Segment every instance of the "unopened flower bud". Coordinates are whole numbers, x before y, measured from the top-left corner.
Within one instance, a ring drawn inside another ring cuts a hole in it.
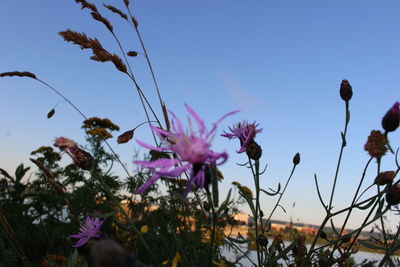
[[[386,194],[386,201],[390,206],[392,205],[396,205],[400,203],[400,184],[395,184],[389,188],[387,193]]]
[[[395,172],[393,171],[385,171],[387,172],[382,172],[375,178],[374,183],[378,185],[382,185],[391,184],[394,178]]]
[[[340,87],[340,94],[341,98],[345,101],[349,101],[352,97],[353,93],[352,91],[352,87],[348,81],[349,80],[342,80]]]
[[[264,247],[266,247],[268,244],[268,238],[265,236],[260,234],[257,238],[257,242],[260,243],[258,244]]]
[[[396,130],[399,126],[400,122],[400,103],[398,102],[396,102],[392,107],[384,116],[382,120],[382,125],[383,129],[387,132],[391,132]]]
[[[300,162],[300,155],[301,154],[297,153],[296,154],[293,158],[293,163],[294,165],[298,165]]]
[[[246,149],[246,152],[249,158],[255,160],[259,160],[261,158],[262,154],[262,150],[260,146],[254,141],[252,139],[248,145]]]
[[[320,237],[323,239],[327,239],[327,235],[323,230],[320,234]]]
[[[344,243],[348,243],[351,239],[351,235],[349,234],[345,234],[347,235],[342,236],[342,242]]]

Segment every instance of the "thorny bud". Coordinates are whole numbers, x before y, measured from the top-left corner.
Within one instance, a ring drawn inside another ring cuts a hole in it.
[[[349,234],[347,234],[343,236],[342,237],[341,239],[343,243],[348,243],[351,239],[351,235]]]
[[[320,237],[323,239],[327,239],[327,235],[323,230],[320,234]]]
[[[379,173],[377,177],[375,178],[374,183],[378,185],[382,185],[391,184],[394,178],[395,172],[393,171],[387,171]]]
[[[368,138],[367,142],[364,147],[364,148],[372,157],[379,158],[384,155],[387,151],[386,142],[387,144],[387,138],[380,131],[376,130],[372,130],[370,135]]]
[[[349,80],[342,80],[340,87],[340,95],[343,100],[347,102],[348,101],[352,98],[353,93],[352,91],[352,87],[348,81]]]
[[[257,240],[258,244],[264,247],[266,247],[268,244],[268,238],[265,236],[261,234],[257,237]]]
[[[386,133],[389,132],[395,131],[399,126],[400,122],[400,102],[396,102],[389,110],[384,116],[382,120],[382,126]]]
[[[386,194],[386,201],[390,206],[392,205],[396,205],[400,203],[400,184],[395,184],[389,188],[387,193]]]
[[[294,165],[298,165],[300,162],[300,155],[301,154],[297,153],[296,154],[293,158],[293,163]]]
[[[246,149],[246,152],[249,158],[255,160],[259,160],[261,158],[262,154],[262,150],[260,146],[254,141],[252,139],[248,145]]]

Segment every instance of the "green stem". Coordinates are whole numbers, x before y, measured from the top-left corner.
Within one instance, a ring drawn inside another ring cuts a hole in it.
[[[344,132],[342,134],[342,143],[340,151],[336,169],[333,186],[332,189],[329,203],[328,210],[331,210],[333,198],[336,186],[338,174],[339,172],[341,161],[342,156],[344,148],[346,145],[346,137],[348,125],[350,118],[349,107],[349,103],[347,100],[345,103],[346,112],[346,116]]]

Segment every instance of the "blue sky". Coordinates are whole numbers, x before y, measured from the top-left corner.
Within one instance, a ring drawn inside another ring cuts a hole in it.
[[[320,223],[323,218],[323,209],[319,203],[313,182],[314,172],[318,175],[324,197],[328,200],[341,141],[340,134],[344,125],[344,102],[340,99],[338,91],[341,79],[348,79],[353,86],[354,96],[350,103],[351,120],[348,132],[348,145],[345,150],[335,198],[336,208],[342,208],[351,200],[364,166],[370,156],[362,149],[371,130],[381,128],[380,123],[382,117],[395,101],[399,101],[400,41],[400,3],[396,1],[220,1],[183,1],[140,0],[132,2],[132,9],[139,22],[139,26],[155,69],[162,95],[168,107],[183,119],[186,115],[183,103],[189,103],[209,125],[231,110],[241,109],[240,113],[226,119],[219,129],[220,133],[230,125],[242,120],[257,121],[264,130],[255,140],[263,147],[262,164],[268,163],[267,173],[262,177],[262,186],[276,188],[278,182],[284,183],[289,174],[293,155],[300,151],[302,159],[281,204],[289,210],[286,214],[279,210],[273,218],[288,220],[291,214],[295,220],[311,223]],[[145,120],[137,95],[130,81],[113,68],[112,64],[89,61],[90,53],[62,40],[56,33],[69,28],[98,38],[108,51],[118,52],[117,46],[102,24],[92,20],[87,10],[83,10],[72,0],[56,1],[44,0],[39,2],[16,0],[0,2],[1,41],[0,46],[0,71],[25,70],[32,72],[61,91],[88,116],[108,117],[121,127],[121,133]],[[58,105],[55,116],[48,121],[46,114],[61,98],[31,79],[1,78],[0,83],[1,98],[0,113],[0,167],[10,171],[22,162],[30,166],[29,153],[42,145],[51,145],[54,137],[65,136],[82,143],[85,135],[80,129],[82,118],[64,102]],[[234,164],[244,162],[245,156],[236,154],[238,143],[217,136],[214,140],[214,151],[227,151],[230,155],[229,162],[221,167],[226,177],[222,185],[226,193],[232,182],[236,180],[252,188],[252,177],[247,171]],[[140,56],[129,61],[142,88],[159,112],[158,101],[144,57]],[[138,40],[132,30],[115,15],[100,9],[111,21],[126,50],[141,51]],[[131,170],[135,144],[116,145],[115,137],[111,142],[114,148]],[[138,139],[151,142],[149,130],[142,126],[135,135]],[[396,166],[391,154],[383,159],[383,170],[391,170]],[[275,199],[266,197],[261,201],[266,214],[274,205]],[[123,9],[122,1],[92,1],[100,7],[101,3],[111,4]],[[400,144],[398,131],[390,135],[392,144],[396,149]],[[367,186],[375,179],[376,170],[375,165],[367,174]],[[349,226],[354,227],[359,223],[360,214],[356,213]],[[398,220],[389,216],[390,225],[394,227]],[[294,200],[297,206],[291,210]]]

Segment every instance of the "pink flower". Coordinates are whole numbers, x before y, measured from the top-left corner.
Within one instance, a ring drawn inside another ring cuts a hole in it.
[[[164,158],[153,161],[135,161],[135,163],[143,167],[150,168],[154,170],[153,176],[143,185],[135,193],[143,193],[162,176],[177,177],[186,172],[190,172],[190,178],[185,193],[186,195],[193,184],[200,188],[204,187],[206,169],[208,164],[212,164],[221,165],[227,160],[228,156],[226,152],[218,153],[211,151],[211,142],[215,134],[218,125],[224,118],[237,112],[237,111],[230,112],[214,123],[209,132],[200,118],[189,106],[185,104],[187,110],[196,123],[198,130],[194,131],[189,118],[189,128],[185,131],[180,120],[176,117],[174,113],[170,112],[172,116],[172,126],[171,133],[152,126],[152,130],[162,139],[166,141],[166,147],[156,147],[137,141],[139,145],[152,150],[160,151],[164,151],[175,153],[177,157],[172,159]]]
[[[238,138],[241,146],[237,153],[241,153],[245,152],[251,141],[253,141],[257,133],[261,133],[262,129],[257,129],[258,124],[256,124],[256,122],[251,123],[251,124],[246,121],[241,122],[243,123],[239,123],[233,126],[234,127],[229,127],[229,129],[231,133],[224,132],[221,136],[231,139]]]
[[[96,218],[93,220],[91,217],[87,216],[84,224],[80,226],[80,234],[70,235],[70,237],[76,238],[80,238],[79,241],[72,247],[78,247],[82,246],[88,242],[91,238],[96,238],[100,237],[99,233],[98,233],[103,223],[102,219]]]
[[[55,141],[54,146],[59,147],[59,149],[67,153],[72,159],[77,166],[85,170],[89,170],[92,166],[93,158],[89,153],[79,148],[76,142],[67,138],[63,137],[60,137],[55,139]]]

